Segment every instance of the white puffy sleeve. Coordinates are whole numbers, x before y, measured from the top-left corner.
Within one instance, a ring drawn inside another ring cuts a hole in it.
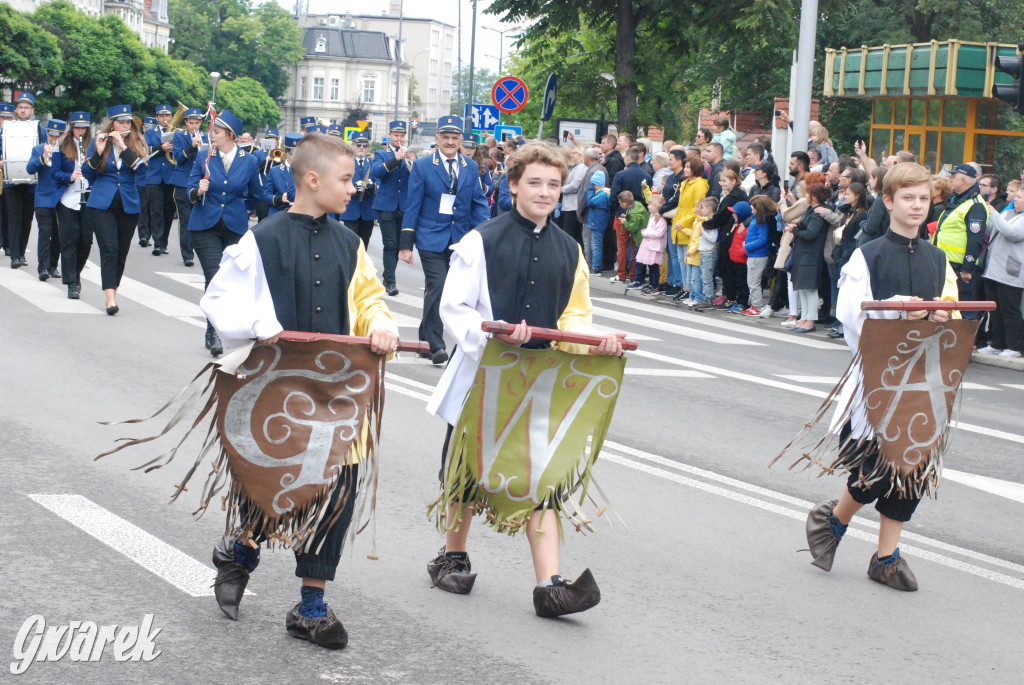
[[[277,319],[258,246],[252,231],[247,231],[238,243],[225,249],[218,272],[211,282],[200,303],[201,308],[218,333],[227,350],[248,344],[254,339],[267,339],[282,332],[283,328]]]
[[[440,301],[439,312],[445,327],[455,339],[458,349],[477,363],[480,359],[489,335],[481,330],[481,322],[491,319],[492,311],[489,296],[486,262],[481,234],[472,230],[453,247],[453,254]]]

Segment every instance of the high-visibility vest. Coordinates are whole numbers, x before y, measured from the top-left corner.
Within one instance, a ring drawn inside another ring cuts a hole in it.
[[[967,234],[966,215],[977,204],[981,204],[985,211],[987,222],[989,210],[987,204],[981,201],[980,195],[976,195],[969,201],[962,202],[951,210],[946,210],[939,218],[938,227],[933,236],[932,242],[946,253],[947,258],[950,263],[963,264],[965,258],[967,243]]]

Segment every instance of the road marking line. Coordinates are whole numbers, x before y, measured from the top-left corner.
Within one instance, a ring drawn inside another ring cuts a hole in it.
[[[121,285],[118,291],[118,298],[131,300],[162,314],[173,317],[185,316],[206,318],[197,303],[188,301],[177,297],[151,286],[127,277],[122,277]],[[101,284],[100,269],[90,262],[82,273],[82,279],[97,284]]]
[[[181,284],[191,287],[205,293],[205,278],[200,274],[183,273],[175,272],[154,272],[158,275],[163,276]]]
[[[672,481],[803,522],[808,514],[793,509],[700,481],[612,454],[601,453],[600,460],[611,462]],[[966,563],[916,546],[900,544],[903,552],[929,561],[1018,589],[1024,590],[1024,580],[975,565]],[[850,527],[845,534],[870,543],[875,543],[878,535]],[[969,557],[977,554],[964,549]]]
[[[100,314],[98,309],[80,300],[69,300],[65,291],[39,280],[34,271],[26,271],[7,269],[6,264],[4,269],[0,270],[0,285],[46,313],[75,314]]]
[[[792,375],[782,374],[772,374],[777,377],[800,383],[816,384],[820,384],[832,386],[836,385],[840,381],[840,377],[820,376]]]
[[[624,371],[625,375],[645,376],[686,378],[716,378],[712,375],[698,371],[681,369],[634,368],[628,367]]]
[[[1003,383],[1002,386],[1014,389],[1024,390],[1024,384],[1013,384]]]
[[[635,449],[606,439],[600,459],[607,460],[732,499],[802,521],[806,519],[806,511],[812,507],[813,503],[762,487]],[[942,556],[938,554],[909,545],[902,545],[904,550],[943,565],[1024,590],[1024,581],[979,567]],[[1024,574],[1024,566],[988,555],[963,548],[908,531],[903,531],[902,538],[922,543],[941,550]],[[620,452],[665,466],[790,504],[803,510],[799,511],[672,473],[661,469],[636,462],[613,452]],[[430,396],[390,383],[386,383],[387,388],[425,402]],[[851,527],[853,536],[871,543],[877,539],[877,532],[870,533]],[[852,523],[877,530],[877,524],[861,517],[855,517]],[[418,383],[409,379],[402,378],[403,382]],[[387,377],[394,379],[399,378],[393,374]]]
[[[619,299],[598,296],[591,299],[595,301],[615,306],[626,307],[650,314],[659,315],[687,322],[735,332],[743,335],[767,339],[819,349],[832,350],[846,350],[846,346],[784,332],[764,330],[759,326],[723,321],[708,313],[700,314],[688,313],[661,306],[631,301],[629,298]],[[618,313],[612,312],[609,316],[618,317]]]
[[[636,355],[709,373],[713,375],[729,377],[739,380],[786,390],[823,399],[827,397],[828,393],[821,391],[750,375],[721,368],[678,359],[669,356],[642,350],[635,350],[628,354]],[[1024,436],[982,426],[954,421],[950,424],[955,428],[1013,442],[1024,444]]]
[[[814,503],[736,479],[629,447],[606,439],[604,448],[644,460],[660,466],[684,472],[792,505],[805,512],[812,507]],[[1008,561],[939,541],[919,534],[904,530],[902,534],[903,539],[914,540],[942,550],[1008,569],[1024,575],[1024,566]],[[866,518],[854,516],[853,523],[867,527],[877,534],[878,524]],[[949,472],[944,468],[943,475]]]
[[[942,477],[951,481],[956,482],[1022,503],[1024,503],[1024,484],[994,478],[990,477],[943,468]]]
[[[765,343],[757,342],[736,337],[711,333],[706,330],[662,322],[649,317],[634,315],[616,311],[603,312],[597,311],[595,315],[613,319],[617,322],[621,322],[638,325],[655,330],[661,333],[666,333],[695,338],[711,343],[723,345],[758,346],[765,346]]]
[[[196,560],[84,497],[71,494],[28,494],[29,498],[170,584],[193,597],[213,596],[213,584],[217,572]]]

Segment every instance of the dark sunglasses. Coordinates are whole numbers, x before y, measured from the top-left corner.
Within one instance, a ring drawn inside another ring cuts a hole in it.
[[[368,144],[366,143],[356,143],[356,147],[359,147],[363,148],[368,147]]]

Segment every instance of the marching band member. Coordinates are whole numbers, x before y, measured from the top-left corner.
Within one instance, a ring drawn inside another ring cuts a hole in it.
[[[10,248],[8,232],[8,222],[6,217],[0,217],[0,247],[2,247],[5,256],[10,256]],[[10,103],[0,103],[0,129],[2,129],[3,121],[14,119],[14,106]],[[14,185],[5,181],[2,186],[6,190]],[[12,268],[16,268],[13,263],[12,261]],[[4,208],[4,213],[6,212],[6,208]]]
[[[373,207],[373,202],[376,186],[371,176],[372,168],[372,160],[368,158],[369,140],[365,134],[359,133],[354,141],[355,155],[355,169],[354,184],[357,191],[339,218],[346,226],[360,237],[364,245],[367,249],[377,214]]]
[[[406,199],[406,188],[412,163],[405,160],[406,121],[392,121],[389,125],[389,146],[374,153],[372,175],[378,187],[374,196],[373,209],[377,211],[383,245],[383,281],[388,296],[398,296],[395,274],[398,258],[398,242]]]
[[[291,160],[294,149],[303,138],[302,134],[286,134],[284,140],[285,160],[280,164],[270,169],[263,184],[263,199],[269,207],[269,215],[273,215],[288,208],[295,201],[295,185],[291,167]]]
[[[340,137],[344,137],[344,127],[337,123],[328,125],[327,130],[328,135],[331,135]]]
[[[83,221],[81,209],[85,202],[89,183],[83,175],[82,169],[85,162],[85,152],[89,147],[92,139],[89,112],[72,112],[69,118],[70,134],[66,134],[52,159],[52,173],[56,180],[65,187],[56,207],[56,217],[61,248],[60,252],[63,283],[68,286],[68,299],[79,299],[81,290],[80,275],[88,259],[93,240],[91,227],[88,221]]]
[[[146,141],[150,153],[157,153],[149,160],[146,175],[149,224],[153,240],[152,254],[157,256],[169,253],[167,247],[170,227],[173,220],[174,207],[172,177],[175,163],[168,159],[168,154],[173,152],[173,141],[162,142],[162,136],[172,116],[172,110],[169,104],[161,104],[156,107],[157,126],[146,132]],[[140,245],[144,242],[140,237]]]
[[[136,184],[139,195],[141,211],[140,210],[137,230],[140,247],[148,247],[153,236],[152,225],[149,214],[149,198],[147,182],[148,171],[144,173],[136,173]],[[144,117],[142,122],[143,136],[147,137],[152,129],[158,126],[157,117]]]
[[[309,128],[317,125],[316,117],[312,116],[304,116],[299,119],[300,127],[300,131],[304,136],[306,132],[307,134]]]
[[[34,209],[34,200],[35,185],[27,183],[11,184],[5,183],[3,196],[4,224],[8,234],[8,245],[10,253],[12,269],[27,265],[24,254],[30,234]],[[22,122],[34,120],[34,94],[20,91],[17,95],[14,111],[14,120]],[[45,141],[48,136],[40,123],[38,137],[38,141]]]
[[[46,126],[47,138],[45,142],[33,148],[26,169],[28,173],[37,175],[37,186],[35,194],[35,213],[38,230],[37,242],[38,276],[40,281],[45,281],[52,277],[60,279],[61,275],[57,268],[59,253],[59,233],[56,223],[56,208],[65,186],[52,172],[52,158],[67,127],[67,122],[57,119],[50,119]]]
[[[225,248],[238,242],[248,229],[248,213],[245,206],[246,198],[262,196],[257,157],[241,150],[234,142],[243,129],[242,122],[231,111],[223,110],[217,116],[210,130],[211,150],[208,157],[199,159],[192,169],[189,180],[189,198],[193,205],[188,227],[192,234],[193,245],[203,271],[207,288],[218,269]],[[208,322],[207,327],[206,346],[214,357],[223,353],[223,345],[215,330]]]
[[[201,133],[201,123],[203,116],[203,111],[197,108],[191,108],[186,111],[184,121],[186,129],[175,132],[172,142],[172,150],[176,165],[171,177],[171,181],[174,188],[174,203],[177,211],[179,234],[179,247],[183,263],[187,268],[194,265],[194,252],[191,233],[189,226],[192,204],[189,199],[188,188],[190,174],[197,159],[200,146],[209,143],[208,135]]]
[[[119,312],[116,297],[141,208],[135,182],[136,168],[146,156],[146,143],[138,122],[134,119],[129,105],[119,105],[108,108],[108,121],[101,131],[91,143],[86,154],[87,162],[81,171],[92,185],[87,204],[89,212],[87,219],[92,225],[100,251],[101,265],[101,282],[106,298],[106,311],[111,317]],[[145,173],[145,169],[139,169],[137,173]]]

